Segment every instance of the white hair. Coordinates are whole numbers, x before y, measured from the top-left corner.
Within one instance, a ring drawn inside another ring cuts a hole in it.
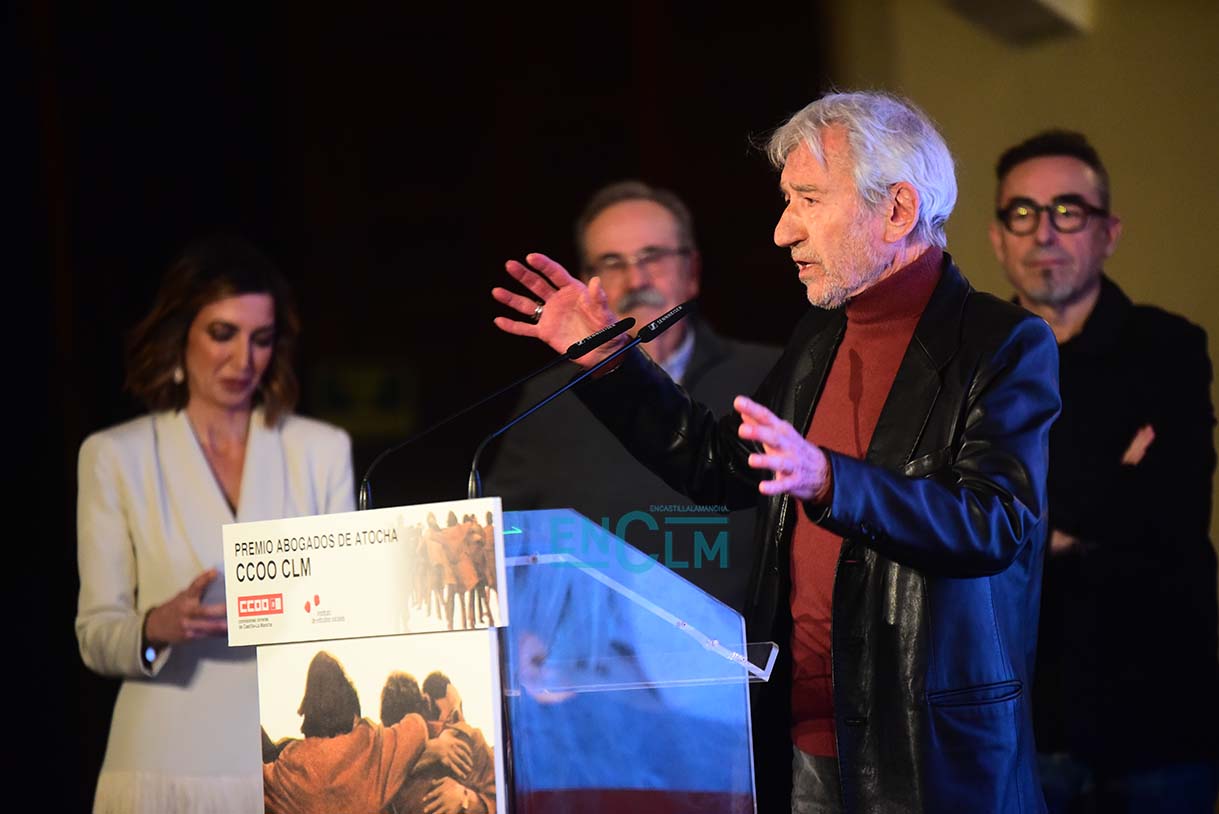
[[[888,94],[874,92],[828,93],[795,114],[772,134],[767,145],[768,156],[776,168],[782,169],[791,151],[803,143],[820,162],[825,162],[821,136],[826,127],[836,125],[844,128],[854,163],[854,176],[857,192],[868,205],[875,206],[885,200],[892,184],[904,181],[912,185],[919,194],[918,219],[910,238],[942,248],[947,244],[944,226],[955,204],[957,193],[953,159],[942,137],[928,116],[907,100]]]

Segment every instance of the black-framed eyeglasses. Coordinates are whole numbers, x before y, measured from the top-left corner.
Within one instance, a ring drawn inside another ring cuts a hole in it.
[[[1014,235],[1025,236],[1035,233],[1039,227],[1042,212],[1048,213],[1051,225],[1058,233],[1074,233],[1084,230],[1092,216],[1109,216],[1109,210],[1092,205],[1077,195],[1064,195],[1054,198],[1049,204],[1041,205],[1031,199],[1020,197],[1014,198],[1004,207],[996,210],[996,218]]]
[[[662,266],[665,262],[677,257],[688,257],[691,253],[691,249],[684,247],[647,247],[633,255],[605,254],[586,266],[587,272],[592,275],[603,276],[611,276],[626,273],[632,264],[644,272],[650,273]]]

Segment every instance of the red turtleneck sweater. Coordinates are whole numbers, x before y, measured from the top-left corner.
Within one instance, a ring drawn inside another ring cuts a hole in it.
[[[846,331],[836,353],[806,437],[820,447],[858,459],[865,458],[877,421],[917,324],[940,276],[942,251],[934,247],[901,270],[853,298],[846,306]],[[831,667],[832,592],[842,539],[817,525],[800,510],[791,545],[792,589],[790,599],[793,622],[791,649],[793,665],[792,706],[792,740],[798,748],[811,755],[836,756]]]

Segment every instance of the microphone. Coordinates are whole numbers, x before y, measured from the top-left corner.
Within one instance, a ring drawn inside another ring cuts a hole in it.
[[[594,350],[614,338],[624,333],[636,324],[636,320],[632,317],[627,317],[598,331],[593,334],[570,345],[560,359],[575,360]]]
[[[693,307],[693,299],[676,306],[643,327],[631,341],[579,375],[567,382],[557,390],[537,402],[484,439],[477,448],[473,457],[466,496],[470,499],[482,497],[482,488],[477,466],[480,455],[488,443],[501,435],[521,421],[589,377],[639,344],[649,342],[686,316]],[[615,326],[611,327],[592,335],[591,339],[606,331],[612,330]],[[597,344],[602,344],[612,337],[608,337]],[[620,335],[621,330],[613,335]]]
[[[637,323],[633,317],[627,317],[570,345],[567,350],[543,366],[480,400],[447,417],[409,438],[385,450],[376,457],[369,466],[361,482],[358,497],[358,510],[366,510],[371,502],[371,488],[370,479],[374,468],[386,457],[472,410],[483,405],[565,361],[571,361],[579,358],[629,330]]]
[[[680,304],[646,325],[635,335],[641,342],[646,343],[650,341],[686,316],[693,306],[693,299]]]

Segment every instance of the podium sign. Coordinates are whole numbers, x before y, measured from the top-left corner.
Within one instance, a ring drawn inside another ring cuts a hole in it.
[[[501,511],[498,497],[227,525],[223,527],[225,589],[230,645],[239,646],[503,626],[508,623],[507,603],[498,589],[504,579]]]
[[[259,646],[258,671],[265,811],[271,814],[296,814],[326,811],[422,812],[447,800],[464,800],[468,810],[496,814],[506,797],[497,630],[485,629]],[[427,744],[447,736],[462,741],[468,751],[468,765],[458,770],[428,760]],[[334,736],[324,730],[328,707],[342,709],[350,727],[353,715],[360,722]],[[334,687],[351,686],[346,707]]]
[[[225,592],[230,646],[257,645],[264,810],[278,814],[336,811],[499,810],[506,788],[500,661],[496,627],[508,625],[500,499],[486,498],[223,526]]]

